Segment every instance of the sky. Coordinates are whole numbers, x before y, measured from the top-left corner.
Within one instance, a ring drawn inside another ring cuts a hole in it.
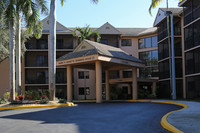
[[[166,0],[163,0],[163,2],[157,6],[159,7],[154,9],[152,9],[152,16],[148,13],[149,6],[152,0],[99,0],[99,4],[94,4],[89,0],[65,0],[65,2],[63,6],[61,6],[60,0],[57,0],[57,8],[56,12],[57,16],[57,21],[67,27],[85,27],[86,25],[90,25],[90,27],[99,27],[103,25],[104,23],[108,22],[115,27],[126,27],[132,28],[136,27],[141,28],[145,28],[152,27],[158,10],[158,8],[164,8],[166,7]],[[169,0],[169,7],[178,7],[178,4],[179,0]],[[41,20],[45,18],[45,16],[41,16]],[[46,4],[49,6],[50,4],[51,3]]]

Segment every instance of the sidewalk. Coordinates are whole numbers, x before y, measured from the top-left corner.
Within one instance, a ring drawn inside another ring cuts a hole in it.
[[[188,105],[188,108],[173,113],[169,115],[167,119],[170,124],[172,124],[172,125],[185,133],[200,133],[200,102],[196,102],[182,101],[168,101],[173,102],[182,103]]]

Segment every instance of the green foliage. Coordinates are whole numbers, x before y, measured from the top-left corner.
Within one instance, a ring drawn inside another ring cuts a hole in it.
[[[59,99],[59,102],[57,103],[66,103],[68,101],[65,99]]]
[[[10,100],[10,92],[7,92],[3,94],[3,97],[8,100]],[[19,94],[16,92],[15,95],[16,96]]]
[[[30,100],[39,100],[41,96],[39,92],[37,91],[32,91],[28,90],[30,91],[25,91],[25,99]]]
[[[40,101],[40,104],[46,104],[50,101],[49,100],[46,96],[46,98],[42,98]]]
[[[9,101],[8,100],[4,98],[0,98],[0,104],[5,104]]]
[[[92,31],[91,27],[90,29],[88,24],[86,27],[82,28],[76,28],[72,33],[74,37],[77,36],[78,36],[78,44],[80,44],[82,40],[83,41],[85,39],[89,40],[93,38],[93,37],[97,37],[97,42],[99,42],[101,38],[101,37],[98,31]]]
[[[10,104],[22,104],[22,101],[17,100],[13,100],[13,102],[12,100]]]

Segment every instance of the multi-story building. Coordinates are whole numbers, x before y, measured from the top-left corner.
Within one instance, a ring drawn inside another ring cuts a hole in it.
[[[184,58],[184,66],[183,64],[184,72],[184,84],[186,87],[184,91],[185,91],[185,97],[188,98],[192,99],[197,98],[199,99],[200,97],[200,81],[199,83],[200,77],[200,1],[198,0],[182,0],[179,4],[180,7],[183,7],[183,26],[182,26],[184,34],[184,40],[183,38],[184,46],[183,52]]]
[[[120,48],[128,53],[128,54],[145,61],[146,67],[138,70],[138,83],[139,89],[149,91],[149,93],[155,93],[156,87],[156,83],[158,80],[158,66],[157,62],[158,58],[157,43],[157,28],[116,28],[109,23],[105,23],[105,24],[98,28],[92,28],[92,30],[97,31],[101,34],[101,38],[100,43],[106,44],[112,46]],[[43,20],[43,33],[41,39],[32,38],[26,42],[26,46],[27,50],[25,54],[24,58],[22,62],[22,87],[23,91],[28,90],[34,90],[43,91],[48,89],[48,56],[49,34],[49,22],[48,18]],[[92,70],[87,70],[75,68],[73,71],[73,99],[95,99],[95,81],[94,83],[95,76],[95,72]],[[109,72],[110,78],[109,82],[111,90],[111,99],[126,99],[131,98],[132,77],[131,70],[128,69],[123,71],[119,70],[114,70]],[[58,22],[57,22],[56,59],[72,51],[78,44],[77,37],[73,37],[72,32],[75,28],[67,28]],[[66,76],[66,67],[57,67],[56,72],[56,96],[60,98],[66,98],[67,89]],[[102,73],[103,81],[103,96],[105,99],[105,73]],[[0,83],[0,90],[4,92],[9,90],[9,84],[3,86],[2,87]],[[96,37],[91,40],[96,41]],[[6,62],[0,64],[0,65],[6,64]],[[5,71],[4,73],[9,73],[9,71]],[[7,80],[9,82],[9,76]],[[84,88],[86,85],[86,91]],[[145,96],[141,96],[142,98]]]
[[[182,8],[168,8],[170,9],[164,8],[160,8],[158,11],[154,24],[154,26],[158,28],[158,56],[159,76],[159,88],[158,92],[160,97],[165,98],[170,98],[172,93],[171,86],[171,59],[170,53],[171,49],[171,45],[169,45],[171,41],[171,22],[169,27],[170,31],[168,35],[167,24],[167,16],[165,16],[165,12],[170,10],[173,14],[174,37],[175,60],[176,89],[178,99],[183,97],[183,70],[183,66],[182,49],[183,45],[182,40],[182,31],[181,33],[182,19],[181,15],[182,11]],[[169,21],[170,23],[170,18]]]

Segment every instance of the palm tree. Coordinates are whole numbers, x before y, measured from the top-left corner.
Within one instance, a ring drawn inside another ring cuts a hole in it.
[[[28,31],[34,33],[35,36],[39,36],[39,31],[41,31],[41,23],[39,20],[39,10],[40,10],[37,5],[37,3],[39,3],[44,0],[35,0],[36,2],[35,4],[34,2],[27,0],[1,0],[0,3],[0,19],[4,18],[4,21],[9,24],[9,51],[10,69],[10,96],[11,100],[14,100],[15,98],[15,36],[16,34],[15,25],[17,17],[18,16],[19,18],[21,11],[24,16],[24,19],[27,25],[26,26],[28,29]],[[19,15],[15,15],[18,13]],[[20,32],[22,31],[20,30],[19,30]]]
[[[49,86],[50,100],[55,100],[55,87],[56,89],[55,82],[56,66],[56,0],[51,0],[50,9],[50,40],[49,51],[48,53],[50,58],[49,59]],[[99,0],[90,0],[94,3],[97,4]],[[60,0],[62,6],[64,4],[64,0]]]
[[[80,44],[84,39],[88,39],[89,40],[94,37],[97,37],[97,42],[99,42],[101,38],[100,33],[97,31],[92,31],[91,27],[90,29],[88,24],[85,28],[77,28],[72,32],[74,33],[72,33],[74,37],[77,36],[78,36],[78,44]],[[77,34],[76,31],[80,32]]]
[[[152,14],[151,12],[152,8],[156,8],[158,5],[158,4],[162,2],[164,0],[152,0],[151,4],[149,8],[149,12],[151,16]],[[166,0],[166,3],[168,9],[168,0]],[[180,1],[182,0],[178,0]]]
[[[41,10],[42,15],[43,14],[47,14],[48,10],[46,6],[46,0],[17,0],[16,15],[17,20],[16,27],[17,31],[16,38],[16,75],[16,89],[19,95],[20,93],[21,95],[21,39],[21,28],[22,14],[27,23],[32,23],[27,25],[29,26],[27,26],[31,34],[33,29],[34,28],[38,29],[38,27],[41,28],[41,24],[39,21],[38,10]],[[40,31],[34,30],[35,36],[36,38],[40,38],[41,34],[41,32],[43,31],[39,30]],[[36,22],[34,27],[33,21],[34,22]],[[28,7],[29,8],[24,8],[24,7]],[[37,23],[38,22],[40,23]]]

